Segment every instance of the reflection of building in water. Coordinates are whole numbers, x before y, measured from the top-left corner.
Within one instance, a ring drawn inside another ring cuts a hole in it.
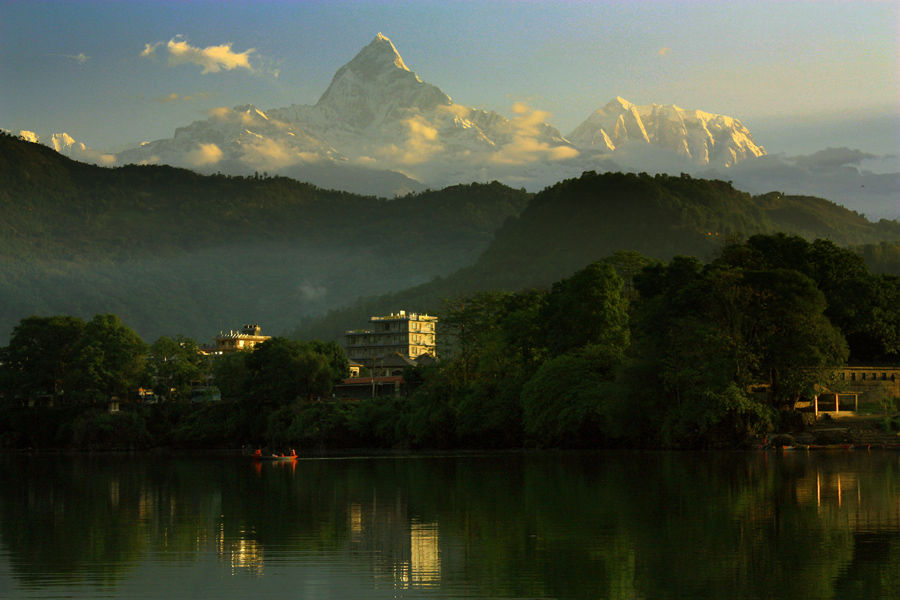
[[[820,514],[834,516],[846,521],[851,529],[858,532],[888,529],[900,530],[900,497],[897,493],[896,486],[877,469],[873,470],[873,477],[869,478],[857,468],[842,469],[837,463],[814,465],[801,477],[794,480],[794,491],[798,504],[802,506],[815,506]],[[889,458],[892,453],[886,453],[881,457],[874,458],[867,453],[866,458],[875,462],[882,458]]]
[[[257,576],[262,574],[264,554],[262,545],[252,539],[244,537],[236,538],[226,538],[223,526],[217,539],[217,550],[220,560],[230,563],[232,574],[239,571]]]
[[[424,522],[408,517],[405,504],[396,499],[392,502],[381,502],[374,498],[371,504],[353,503],[348,508],[349,527],[351,532],[351,550],[356,554],[371,556],[375,563],[376,575],[390,579],[393,585],[401,587],[414,586],[418,587],[437,585],[441,582],[442,560],[438,523]]]
[[[111,479],[109,488],[110,498],[110,504],[114,507],[118,507],[120,498],[120,488],[118,479]]]
[[[427,524],[414,521],[411,525],[411,548],[409,573],[411,581],[422,582],[439,581],[441,573],[438,530],[436,523]]]

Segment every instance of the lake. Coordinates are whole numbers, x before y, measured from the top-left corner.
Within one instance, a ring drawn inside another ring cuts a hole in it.
[[[99,455],[0,456],[0,598],[216,598],[316,598],[469,598],[752,599],[900,598],[900,453],[887,451],[790,451],[747,453],[602,452],[592,453],[519,453],[302,458],[294,463],[259,463],[231,456]]]

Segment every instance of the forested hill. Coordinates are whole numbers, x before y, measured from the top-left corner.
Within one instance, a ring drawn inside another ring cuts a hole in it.
[[[486,289],[518,290],[552,283],[617,250],[634,250],[661,260],[682,253],[709,259],[729,236],[780,231],[857,247],[878,259],[881,270],[889,272],[900,230],[898,221],[870,222],[858,214],[821,199],[771,193],[753,198],[724,182],[678,177],[588,172],[532,195],[497,183],[460,185],[394,199],[361,196],[322,189],[284,177],[202,175],[166,166],[131,166],[109,169],[74,162],[46,147],[0,134],[0,346],[22,317],[65,314],[88,318],[99,313],[114,313],[149,342],[162,335],[184,334],[204,342],[219,332],[250,323],[261,323],[265,333],[280,333],[296,328],[302,336],[334,339],[372,314],[395,310],[435,311],[442,299]],[[327,319],[310,319],[333,310]],[[333,311],[357,302],[346,312]]]
[[[342,329],[371,315],[400,308],[437,311],[443,298],[492,289],[512,291],[545,286],[619,250],[633,250],[652,258],[664,260],[680,254],[710,260],[727,241],[760,233],[784,232],[810,239],[823,238],[842,246],[852,245],[866,257],[877,254],[883,261],[877,272],[892,272],[883,258],[892,254],[900,257],[900,222],[883,220],[874,224],[859,214],[822,199],[803,196],[785,196],[777,191],[754,197],[735,189],[727,182],[660,175],[585,172],[580,178],[565,180],[538,193],[518,217],[510,217],[497,232],[494,241],[475,264],[448,277],[397,294],[363,299],[354,307],[333,312],[324,319],[308,321],[295,332],[299,337],[337,338]]]
[[[135,166],[103,168],[73,161],[44,146],[23,141],[8,135],[0,135],[0,253],[7,256],[49,258],[129,258],[247,242],[282,241],[333,245],[338,240],[341,244],[370,250],[374,247],[394,248],[396,254],[415,252],[429,254],[433,245],[453,247],[460,242],[489,241],[495,229],[508,216],[521,212],[531,194],[495,183],[456,186],[389,200],[323,189],[285,177],[269,177],[264,174],[251,177],[207,176],[167,166]]]
[[[883,220],[873,224],[861,215],[823,199],[805,196],[786,196],[776,192],[754,197],[735,189],[727,182],[660,175],[585,172],[580,178],[564,181],[537,194],[518,218],[510,218],[497,233],[495,240],[480,259],[476,271],[489,278],[504,277],[512,287],[548,284],[618,250],[633,250],[657,259],[668,259],[679,254],[709,259],[729,236],[783,232],[811,239],[827,239],[840,246],[900,240],[900,222]]]
[[[322,189],[284,177],[205,176],[166,166],[134,166],[103,168],[72,161],[47,147],[0,134],[0,346],[20,319],[32,315],[70,314],[87,318],[99,313],[113,312],[146,339],[183,333],[204,342],[220,331],[260,322],[269,334],[291,328],[304,316],[347,304],[357,297],[403,289],[473,263],[505,219],[522,211],[531,194],[496,183],[461,185],[390,200]]]

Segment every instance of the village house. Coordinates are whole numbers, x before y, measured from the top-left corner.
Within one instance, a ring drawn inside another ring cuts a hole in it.
[[[823,388],[813,401],[815,414],[823,412],[836,413],[858,411],[860,406],[877,405],[890,400],[900,398],[900,366],[843,366],[833,372],[830,383]]]

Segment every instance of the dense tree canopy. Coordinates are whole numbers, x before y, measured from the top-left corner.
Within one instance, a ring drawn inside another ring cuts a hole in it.
[[[299,399],[308,400],[329,396],[334,382],[334,373],[329,357],[319,352],[310,344],[282,337],[273,337],[259,345],[251,352],[243,354],[248,373],[246,397],[258,404],[274,403],[283,405],[291,403]]]
[[[348,360],[338,344],[274,337],[250,350],[217,357],[212,376],[227,402],[192,408],[176,401],[156,404],[159,422],[145,433],[139,414],[127,426],[144,440],[159,429],[176,444],[265,442],[279,447],[488,448],[551,447],[736,447],[776,430],[796,401],[813,396],[837,366],[851,362],[875,365],[898,360],[900,337],[900,278],[870,273],[858,254],[822,240],[812,242],[786,235],[758,235],[744,241],[735,235],[709,263],[682,255],[662,263],[633,252],[620,253],[589,264],[550,286],[511,292],[496,290],[451,296],[439,312],[439,362],[404,372],[407,385],[397,397],[330,402],[332,386],[348,375]],[[6,407],[81,405],[124,394],[154,377],[162,399],[183,400],[205,371],[195,343],[185,337],[161,337],[149,348],[114,315],[98,315],[88,323],[72,317],[32,317],[21,322],[0,356],[0,385]],[[82,420],[56,438],[101,439],[106,420]]]
[[[12,401],[26,404],[63,401],[63,381],[67,379],[75,356],[75,348],[84,333],[85,323],[79,318],[68,316],[38,317],[34,316],[22,320],[14,329],[9,345],[0,350],[0,386],[7,397]]]
[[[150,365],[154,383],[154,392],[157,397],[173,401],[184,401],[191,398],[192,388],[204,384],[206,375],[210,372],[209,359],[201,353],[196,341],[179,334],[175,339],[165,336],[160,338],[150,346]]]
[[[126,397],[148,381],[146,362],[148,347],[135,332],[123,324],[115,314],[96,315],[89,323],[71,316],[33,317],[23,319],[15,329],[10,344],[2,350],[0,377],[5,395],[11,403],[63,405],[89,403],[107,400],[114,396]]]

